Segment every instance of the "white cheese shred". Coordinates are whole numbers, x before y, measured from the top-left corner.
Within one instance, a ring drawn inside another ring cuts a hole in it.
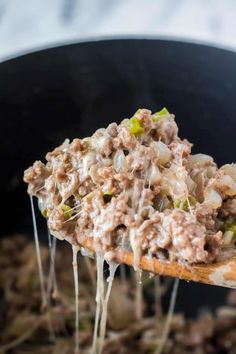
[[[173,316],[175,306],[177,294],[179,284],[179,280],[177,277],[174,282],[173,288],[172,290],[170,302],[168,311],[165,324],[164,325],[164,329],[161,337],[156,351],[155,354],[161,354],[163,351],[169,332],[170,328],[171,321]]]
[[[73,259],[72,265],[73,265],[74,284],[75,288],[75,348],[74,352],[75,354],[79,354],[79,289],[78,270],[78,264],[77,259],[79,248],[78,246],[72,245]]]

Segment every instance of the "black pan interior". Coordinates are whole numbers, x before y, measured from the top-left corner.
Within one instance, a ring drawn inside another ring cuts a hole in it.
[[[235,137],[236,125],[236,107],[235,103],[236,81],[236,54],[229,51],[206,46],[174,41],[158,40],[125,39],[81,43],[43,50],[0,63],[0,109],[1,125],[0,129],[1,193],[1,235],[22,231],[31,232],[31,218],[26,188],[22,182],[23,170],[36,159],[42,159],[46,152],[62,142],[64,138],[83,137],[89,135],[97,128],[131,115],[138,107],[146,107],[156,111],[165,106],[175,114],[182,138],[187,136],[195,145],[193,152],[204,152],[213,155],[219,164],[235,160],[236,141]],[[214,306],[223,302],[225,290],[196,284],[181,283],[182,290],[179,297],[178,308],[184,309],[190,314],[195,313],[199,305]]]

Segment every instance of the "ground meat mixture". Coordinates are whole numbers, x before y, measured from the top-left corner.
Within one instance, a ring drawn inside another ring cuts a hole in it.
[[[224,202],[223,203],[220,211],[220,215],[224,218],[226,218],[232,216],[236,217],[236,198],[232,199],[228,199]]]
[[[154,114],[148,109],[140,109],[129,119],[124,119],[119,125],[112,123],[106,128],[99,129],[90,137],[82,139],[75,138],[70,144],[68,139],[60,146],[46,155],[47,164],[37,161],[24,173],[24,180],[28,185],[28,193],[38,198],[39,207],[42,213],[47,219],[49,229],[52,234],[76,244],[79,237],[93,237],[106,253],[111,247],[125,247],[133,250],[137,264],[142,254],[157,256],[164,252],[166,259],[191,263],[206,263],[214,261],[223,247],[234,244],[236,232],[236,164],[226,165],[218,169],[212,157],[202,154],[191,155],[191,143],[178,137],[178,129],[173,116],[165,108]]]

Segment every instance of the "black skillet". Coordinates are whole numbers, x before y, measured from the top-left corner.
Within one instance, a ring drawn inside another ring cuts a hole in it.
[[[39,51],[0,63],[0,153],[1,171],[0,175],[1,197],[1,218],[0,235],[6,235],[21,231],[30,233],[32,229],[28,199],[25,186],[22,182],[23,170],[36,159],[42,159],[46,152],[62,142],[64,138],[85,137],[99,127],[105,126],[110,122],[129,116],[139,107],[146,107],[156,111],[165,106],[171,111],[175,113],[181,136],[186,137],[195,144],[193,152],[204,152],[213,155],[219,164],[235,160],[236,142],[236,53],[226,50],[201,45],[165,40],[122,39],[80,43]],[[196,313],[199,306],[213,307],[222,303],[225,295],[225,289],[182,282],[176,309],[184,310],[188,314]]]

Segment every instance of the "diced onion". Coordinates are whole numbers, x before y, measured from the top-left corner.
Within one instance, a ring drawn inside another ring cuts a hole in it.
[[[191,168],[198,167],[204,167],[209,166],[214,164],[214,161],[212,157],[208,155],[199,153],[201,154],[190,155],[188,158],[188,167],[193,167]]]
[[[95,163],[96,159],[96,153],[94,152],[89,152],[84,156],[83,161],[83,165],[84,175],[87,176],[89,172],[89,168]]]
[[[125,155],[123,151],[124,150],[117,150],[114,155],[113,159],[114,165],[116,172],[119,172],[123,170],[127,167],[127,163]]]
[[[230,196],[234,196],[236,193],[236,184],[231,176],[227,175],[226,175],[221,178],[221,182],[226,188],[227,186],[226,194]]]
[[[102,136],[106,133],[106,129],[104,128],[100,128],[96,130],[92,137],[94,138],[94,137],[98,138],[96,137],[101,137]]]
[[[155,164],[152,164],[150,168],[149,169],[147,178],[150,184],[154,184],[159,182],[161,179],[161,174],[158,168]]]
[[[208,204],[212,206],[212,208],[216,209],[220,207],[222,203],[222,199],[219,193],[218,193],[213,189],[207,189],[204,194],[205,194],[205,200]]]
[[[68,139],[65,139],[63,143],[61,145],[57,147],[57,150],[62,150],[60,151],[66,152],[68,149],[70,142],[71,141],[67,138]]]
[[[106,151],[108,146],[109,146],[109,137],[106,135],[102,135],[97,137],[92,138],[91,145],[92,148],[96,151],[102,154]]]
[[[164,165],[170,161],[171,159],[171,152],[170,150],[166,144],[160,141],[156,142],[157,141],[153,141],[150,146],[154,149],[157,155],[159,163],[163,165]]]
[[[174,199],[176,199],[184,197],[188,192],[186,183],[184,178],[177,177],[175,172],[174,172],[169,169],[166,169],[162,171],[163,183],[163,187],[166,193]]]
[[[223,166],[220,169],[220,171],[224,171],[224,173],[230,176],[231,176],[231,177],[234,181],[235,183],[236,181],[236,164],[227,164]]]

